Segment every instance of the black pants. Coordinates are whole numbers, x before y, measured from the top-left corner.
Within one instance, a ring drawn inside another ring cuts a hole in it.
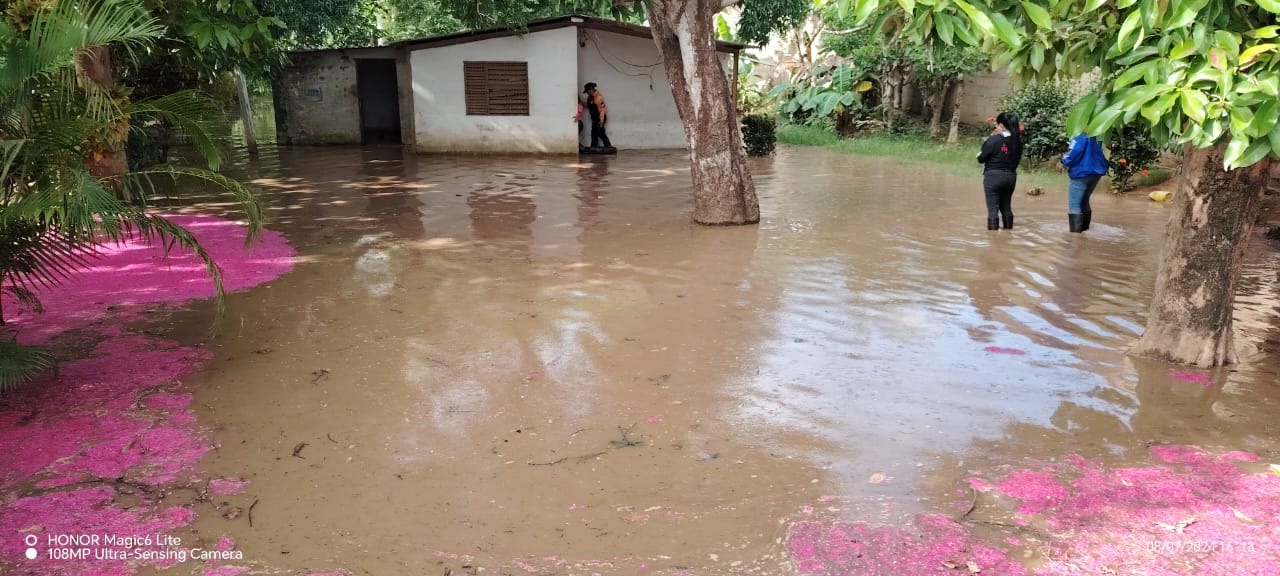
[[[602,141],[604,147],[612,147],[611,143],[606,133],[605,127],[598,116],[592,116],[591,145],[592,148],[599,147]]]
[[[984,174],[984,188],[989,224],[1000,220],[1005,228],[1013,228],[1013,213],[1011,209],[1011,203],[1016,185],[1017,175],[1011,172],[1001,171],[989,171]]]

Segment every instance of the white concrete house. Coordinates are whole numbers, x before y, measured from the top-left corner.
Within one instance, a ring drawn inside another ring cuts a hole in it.
[[[279,142],[297,144],[377,141],[361,119],[371,118],[387,125],[383,112],[394,102],[401,122],[400,142],[425,152],[502,153],[575,153],[590,140],[589,118],[581,136],[573,119],[584,83],[595,82],[608,105],[608,135],[618,149],[686,148],[686,140],[659,53],[648,28],[590,17],[566,16],[531,22],[523,33],[501,28],[401,42],[378,53],[395,61],[375,68],[397,76],[395,85],[390,79],[295,69],[325,63],[331,71],[341,70],[332,55],[304,54],[281,78],[313,83],[317,86],[277,85]],[[345,139],[336,137],[333,130],[311,130],[326,135],[323,140],[299,132],[298,127],[336,124],[351,135]],[[719,44],[728,74],[744,46],[723,42]],[[314,100],[325,92],[350,95],[336,106]],[[360,50],[339,51],[357,63],[347,68],[362,69]],[[365,62],[363,69],[376,69]]]

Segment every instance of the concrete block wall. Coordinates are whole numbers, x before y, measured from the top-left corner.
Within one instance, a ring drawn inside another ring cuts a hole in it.
[[[289,54],[290,62],[276,79],[273,88],[276,112],[278,143],[288,145],[339,144],[361,144],[360,115],[357,85],[356,60],[362,58],[397,58],[398,52],[394,47],[347,50],[330,50]],[[406,102],[407,88],[403,78],[400,83],[402,126],[411,126],[411,114],[406,115],[406,105],[411,112],[412,101]],[[412,133],[411,129],[401,132]]]

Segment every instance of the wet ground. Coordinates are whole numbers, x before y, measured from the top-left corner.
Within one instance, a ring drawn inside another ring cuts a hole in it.
[[[1247,450],[1277,462],[1280,357],[1260,349],[1274,338],[1280,253],[1256,241],[1236,314],[1242,365],[1216,372],[1184,372],[1124,355],[1144,323],[1168,208],[1145,199],[1097,194],[1093,228],[1083,236],[1067,234],[1063,190],[1015,198],[1016,230],[987,232],[978,176],[958,178],[937,167],[791,148],[754,165],[765,219],[758,227],[704,228],[691,224],[687,159],[678,153],[627,153],[611,159],[420,157],[393,149],[294,148],[267,151],[251,170],[271,205],[272,223],[301,254],[292,274],[233,297],[206,371],[190,379],[199,416],[222,444],[203,461],[208,474],[251,479],[249,491],[228,501],[251,511],[232,520],[205,513],[189,533],[232,535],[250,563],[273,571],[346,570],[353,574],[571,574],[779,574],[794,570],[785,545],[789,523],[809,515],[902,527],[920,512],[956,513],[957,489],[981,472],[1074,453],[1117,465],[1141,461],[1151,444],[1194,444],[1213,451]],[[168,334],[190,342],[203,339],[209,311],[197,307],[166,322]]]

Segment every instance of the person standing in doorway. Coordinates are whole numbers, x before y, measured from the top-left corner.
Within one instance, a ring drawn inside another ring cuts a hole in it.
[[[1014,218],[1011,208],[1011,202],[1017,179],[1017,168],[1022,158],[1023,146],[1020,122],[1015,114],[1008,112],[1001,112],[995,119],[996,125],[989,137],[983,144],[977,158],[978,162],[984,164],[984,190],[987,209],[987,230],[998,230],[1003,223],[1003,229],[1012,229]]]
[[[1091,222],[1091,212],[1090,198],[1100,179],[1108,173],[1108,164],[1101,143],[1095,138],[1080,133],[1072,139],[1068,152],[1061,158],[1061,164],[1067,169],[1070,180],[1068,199],[1068,216],[1069,232],[1080,233],[1088,230]]]
[[[603,95],[597,88],[597,83],[589,82],[584,85],[584,92],[587,96],[587,108],[592,121],[591,148],[597,148],[602,142],[604,147],[611,148],[611,143],[606,133],[607,109]]]

